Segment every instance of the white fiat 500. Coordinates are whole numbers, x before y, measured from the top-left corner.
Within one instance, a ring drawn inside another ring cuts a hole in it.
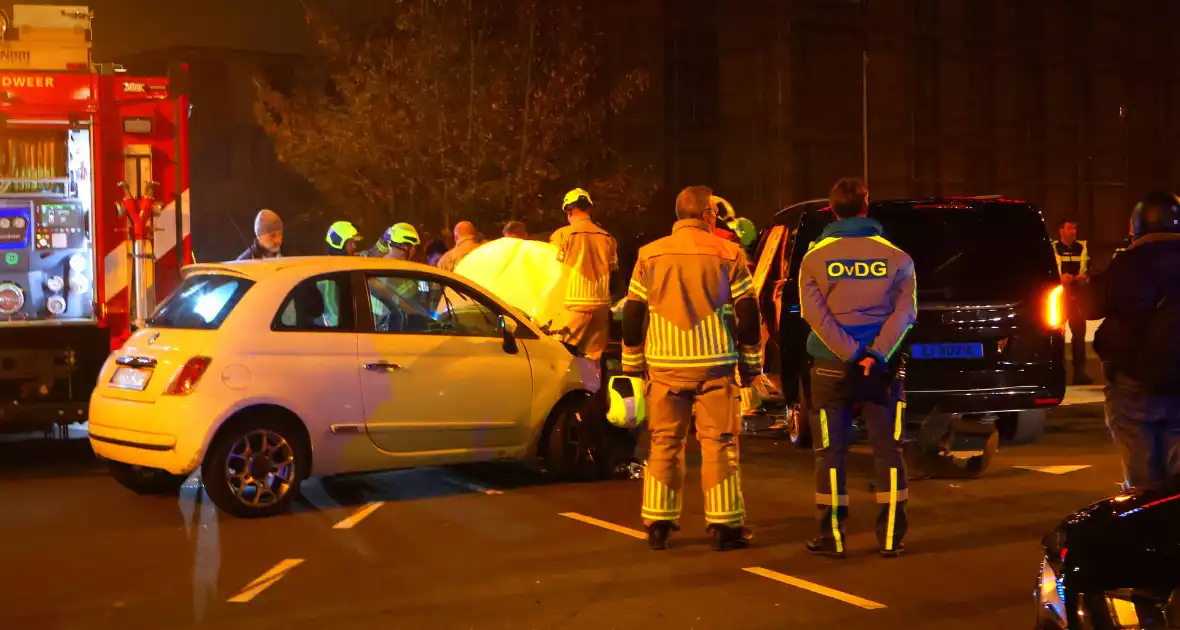
[[[267,516],[284,510],[307,477],[495,460],[538,462],[553,471],[569,471],[580,455],[570,436],[578,432],[578,409],[600,385],[596,367],[541,331],[527,316],[459,276],[417,264],[357,257],[303,257],[190,266],[180,286],[104,365],[90,405],[90,442],[120,483],[141,494],[174,491],[198,468],[209,497],[224,511],[243,517]]]

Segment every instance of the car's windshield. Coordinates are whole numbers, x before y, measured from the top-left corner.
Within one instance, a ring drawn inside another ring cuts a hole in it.
[[[159,306],[147,323],[149,328],[176,328],[213,330],[218,328],[254,282],[238,276],[219,274],[200,274],[187,277],[171,296]]]

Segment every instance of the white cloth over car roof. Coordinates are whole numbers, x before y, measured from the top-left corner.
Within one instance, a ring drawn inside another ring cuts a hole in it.
[[[557,261],[557,248],[550,243],[512,238],[500,238],[484,244],[467,255],[455,268],[455,273],[470,279],[512,306],[526,313],[539,325],[545,326],[563,307],[564,291],[569,269]]]

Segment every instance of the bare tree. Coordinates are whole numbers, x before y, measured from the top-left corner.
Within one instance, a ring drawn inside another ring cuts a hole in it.
[[[391,221],[410,221],[427,228],[448,227],[457,216],[489,224],[510,218],[537,219],[544,208],[556,209],[563,185],[582,185],[621,209],[645,201],[656,185],[649,168],[632,168],[607,144],[605,128],[647,84],[646,73],[637,69],[618,76],[604,76],[595,60],[600,37],[585,20],[581,0],[482,0],[388,0],[358,25],[334,18],[326,6],[309,14],[319,36],[321,63],[293,90],[283,93],[259,81],[256,116],[274,140],[278,157],[309,180],[333,205],[332,211],[378,230]]]

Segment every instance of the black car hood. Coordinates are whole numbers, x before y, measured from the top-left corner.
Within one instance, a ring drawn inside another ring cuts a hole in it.
[[[1161,488],[1140,493],[1119,495],[1096,503],[1065,518],[1056,530],[1046,540],[1046,553],[1064,561],[1063,576],[1071,588],[1083,592],[1127,588],[1180,588],[1180,477]]]

